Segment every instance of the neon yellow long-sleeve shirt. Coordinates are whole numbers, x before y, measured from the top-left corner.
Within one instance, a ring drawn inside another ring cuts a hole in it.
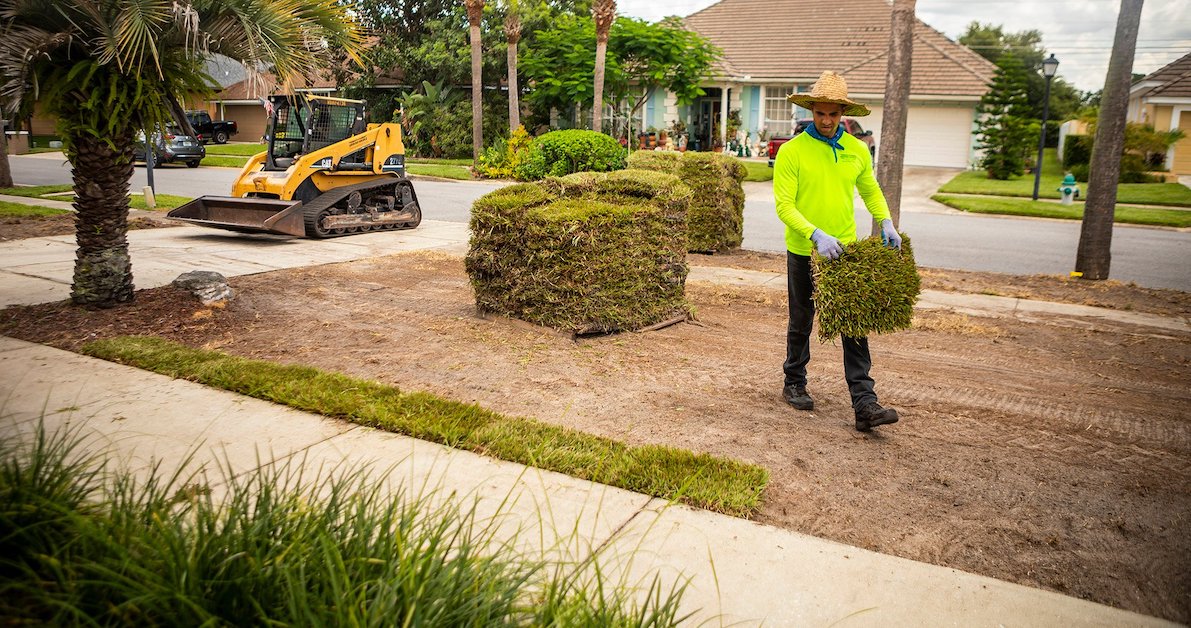
[[[873,173],[871,157],[867,145],[845,132],[839,141],[844,148],[836,160],[831,146],[804,132],[781,145],[776,156],[773,182],[777,215],[785,225],[785,238],[788,251],[800,255],[809,255],[813,247],[810,237],[816,228],[837,238],[845,244],[856,240],[856,226],[854,216],[854,197],[858,189],[867,210],[879,221],[890,217],[888,206]]]

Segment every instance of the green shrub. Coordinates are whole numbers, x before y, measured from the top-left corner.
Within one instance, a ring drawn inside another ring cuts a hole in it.
[[[742,241],[744,196],[742,182],[747,174],[747,169],[740,161],[730,156],[708,152],[636,151],[629,156],[628,163],[630,168],[675,174],[690,188],[699,192],[693,197],[688,214],[688,239],[691,252],[710,252],[738,247]]]
[[[526,157],[531,139],[523,126],[519,126],[510,136],[508,140],[500,138],[484,152],[479,161],[479,171],[482,176],[489,178],[512,178],[517,167]]]
[[[1090,171],[1090,166],[1087,164],[1078,164],[1068,167],[1067,169],[1075,178],[1078,182],[1087,183]]]
[[[1067,136],[1064,141],[1063,154],[1062,162],[1064,167],[1069,170],[1075,166],[1083,164],[1085,165],[1090,163],[1093,139],[1090,135],[1077,135],[1073,134]]]
[[[472,234],[466,264],[479,310],[517,318],[574,333],[598,333],[641,328],[686,312],[684,287],[687,271],[685,226],[691,191],[670,174],[629,170],[606,174],[582,173],[504,188],[480,197],[473,206],[470,225]]]
[[[606,134],[583,130],[562,130],[547,133],[534,139],[530,144],[527,156],[517,167],[514,172],[516,179],[524,181],[537,181],[549,176],[558,177],[580,171],[605,172],[625,168],[626,149],[620,146],[616,140]]]
[[[815,279],[814,298],[820,340],[827,341],[842,335],[855,338],[910,328],[913,316],[913,306],[920,292],[920,282],[909,237],[904,235],[901,251],[884,246],[879,237],[871,237],[845,245],[843,255],[836,261],[812,255],[812,267]]]

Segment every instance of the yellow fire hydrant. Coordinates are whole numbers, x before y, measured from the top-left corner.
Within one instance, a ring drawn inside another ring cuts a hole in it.
[[[1061,204],[1066,205],[1072,205],[1074,199],[1078,198],[1080,193],[1079,187],[1073,175],[1074,174],[1067,173],[1061,185],[1057,190],[1062,194]]]

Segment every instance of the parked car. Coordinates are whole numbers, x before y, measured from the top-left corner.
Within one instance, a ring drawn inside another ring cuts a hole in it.
[[[199,140],[203,142],[213,141],[217,144],[225,144],[230,137],[238,133],[237,123],[233,121],[213,120],[208,112],[200,110],[186,112],[186,116],[196,133]]]
[[[154,155],[155,163],[167,163],[184,162],[189,168],[195,168],[199,166],[201,161],[206,155],[205,148],[199,140],[192,136],[179,134],[171,127],[164,136],[158,133],[154,133]],[[134,161],[145,161],[146,156],[144,134],[137,137],[134,147]]]
[[[773,168],[778,149],[782,144],[796,136],[813,123],[811,118],[796,120],[793,136],[779,136],[770,138],[768,144],[768,165]],[[841,122],[844,126],[845,131],[863,142],[869,147],[870,154],[875,160],[875,142],[872,132],[864,130],[856,120],[851,118],[844,118]]]

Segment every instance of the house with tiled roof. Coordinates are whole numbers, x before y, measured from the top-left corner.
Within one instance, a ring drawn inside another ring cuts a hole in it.
[[[671,95],[655,98],[644,108],[643,125],[666,128],[675,120],[685,121],[693,141],[704,147],[723,134],[729,111],[738,111],[742,130],[755,140],[762,129],[773,135],[789,135],[793,121],[811,115],[786,101],[788,93],[808,91],[823,70],[833,70],[844,75],[852,98],[869,106],[873,114],[857,121],[879,141],[888,56],[892,7],[888,0],[724,0],[684,18],[685,25],[719,47],[724,55],[705,87],[706,95],[690,107],[677,107]],[[919,20],[914,28],[905,164],[967,168],[975,161],[974,138],[977,105],[995,72],[995,66],[968,48],[953,41]]]
[[[1134,84],[1131,89],[1127,119],[1132,122],[1149,124],[1159,131],[1181,129],[1186,136],[1168,150],[1165,166],[1171,172],[1182,175],[1191,175],[1191,52],[1183,57],[1152,73]]]

